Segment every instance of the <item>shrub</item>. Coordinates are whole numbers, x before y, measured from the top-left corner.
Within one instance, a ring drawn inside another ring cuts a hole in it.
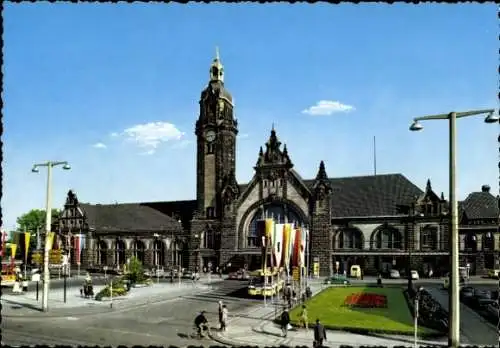
[[[131,257],[131,258],[128,265],[128,270],[127,277],[130,281],[132,284],[139,283],[143,282],[146,278],[144,274],[144,272],[142,264],[139,260],[139,259],[135,257]]]
[[[127,294],[127,288],[122,278],[118,278],[118,279],[112,281],[112,293],[113,297],[118,296],[123,296]],[[108,285],[99,292],[95,297],[96,300],[100,301],[105,297],[110,297],[111,295],[110,286]]]

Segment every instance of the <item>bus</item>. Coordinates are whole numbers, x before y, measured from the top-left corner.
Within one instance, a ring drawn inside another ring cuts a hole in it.
[[[275,269],[273,270],[269,269],[263,270],[259,269],[250,273],[250,279],[248,287],[248,295],[254,297],[268,296],[269,297],[278,295],[283,288],[285,283],[281,276],[282,272],[281,269]]]

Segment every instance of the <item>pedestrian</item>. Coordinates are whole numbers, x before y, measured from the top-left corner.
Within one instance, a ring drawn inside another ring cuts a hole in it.
[[[316,324],[314,328],[314,338],[313,347],[318,348],[324,347],[323,346],[323,342],[327,340],[326,331],[325,327],[321,324],[319,319],[316,319]]]
[[[287,337],[287,335],[290,323],[290,317],[287,309],[285,309],[282,314],[281,317],[281,327],[283,335],[283,337]]]
[[[222,307],[222,312],[221,329],[222,331],[226,331],[227,330],[228,312],[227,306],[224,304]]]
[[[308,330],[308,315],[306,305],[303,305],[302,308],[300,315],[300,318],[301,326],[307,330]]]
[[[218,312],[219,322],[221,330],[223,329],[223,323],[222,325],[223,317],[223,302],[220,300],[218,303],[219,307],[218,308]]]

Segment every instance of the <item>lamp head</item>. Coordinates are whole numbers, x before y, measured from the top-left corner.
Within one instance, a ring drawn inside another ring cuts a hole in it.
[[[484,123],[498,123],[500,119],[499,115],[493,111],[488,114],[484,121],[486,122]]]
[[[38,167],[37,166],[33,166],[32,170],[30,170],[34,173],[38,173],[39,171]]]
[[[421,131],[423,128],[422,124],[417,121],[414,121],[409,128],[410,131]]]
[[[71,168],[71,166],[67,163],[65,164],[64,164],[62,168],[65,170],[70,170]]]

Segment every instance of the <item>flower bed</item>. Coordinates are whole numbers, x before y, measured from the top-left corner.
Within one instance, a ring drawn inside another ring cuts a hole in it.
[[[360,292],[361,293],[355,293],[350,295],[345,298],[344,305],[352,307],[371,308],[387,308],[387,297],[381,294]]]

